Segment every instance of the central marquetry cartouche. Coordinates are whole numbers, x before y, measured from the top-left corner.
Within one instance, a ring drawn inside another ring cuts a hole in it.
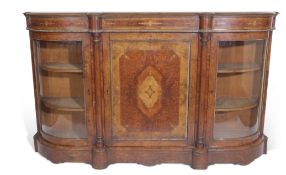
[[[142,113],[143,113],[147,116],[150,117],[156,114],[161,108],[161,103],[162,89],[161,85],[162,77],[160,73],[152,66],[148,65],[141,73],[138,77],[137,88],[138,88],[137,92],[139,99],[138,97],[137,103],[138,107]]]

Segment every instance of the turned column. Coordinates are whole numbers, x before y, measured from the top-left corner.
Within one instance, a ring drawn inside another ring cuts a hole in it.
[[[191,166],[196,169],[206,169],[208,165],[208,149],[206,143],[206,131],[207,113],[206,113],[208,105],[208,84],[206,83],[208,79],[209,62],[210,54],[209,56],[210,46],[210,42],[211,33],[209,32],[212,28],[212,18],[213,18],[212,14],[205,14],[200,16],[199,33],[199,54],[200,64],[199,68],[200,70],[198,76],[199,83],[200,89],[200,94],[204,94],[200,96],[199,102],[198,117],[197,122],[198,124],[196,129],[197,133],[196,137],[195,148],[193,151],[193,158]]]

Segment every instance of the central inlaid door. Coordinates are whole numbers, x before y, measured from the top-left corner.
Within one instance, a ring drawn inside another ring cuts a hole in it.
[[[194,135],[195,103],[196,91],[197,45],[197,35],[193,34],[176,34],[136,33],[130,34],[114,33],[112,34],[103,34],[103,60],[104,104],[104,113],[105,143],[109,145],[178,145],[186,145],[192,143]]]

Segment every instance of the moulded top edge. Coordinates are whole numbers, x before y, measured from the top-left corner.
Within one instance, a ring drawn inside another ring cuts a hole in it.
[[[260,15],[268,15],[272,16],[275,15],[275,16],[279,14],[278,12],[105,12],[107,13],[101,12],[103,13],[97,12],[25,12],[24,15],[27,16],[82,16],[91,15],[110,16],[117,16],[119,17],[132,15],[139,16],[144,15],[142,16],[157,15],[165,16],[172,15],[184,16],[195,15],[217,15],[222,16],[227,15],[225,16],[238,15],[251,15],[249,16],[255,15],[253,16]]]

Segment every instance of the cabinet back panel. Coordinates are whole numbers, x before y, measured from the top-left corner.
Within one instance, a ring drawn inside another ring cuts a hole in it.
[[[81,74],[71,73],[55,73],[43,71],[40,77],[41,89],[41,96],[50,97],[83,97],[83,83],[82,76]]]
[[[230,74],[226,74],[218,75],[217,79],[217,83],[216,96],[218,98],[222,97],[245,98],[257,97],[260,95],[261,77],[261,71],[256,71],[254,72],[242,73]]]
[[[256,63],[261,64],[264,52],[263,53],[264,44],[264,40],[250,40],[248,41],[226,41],[220,42],[220,46],[218,52],[217,59],[218,57],[218,64],[242,64],[249,63],[247,64]]]
[[[61,42],[57,41],[40,41],[39,44],[39,54],[40,62],[41,64],[54,63],[60,63],[77,64],[81,64],[82,62],[82,49],[81,42],[73,41],[65,41]]]

